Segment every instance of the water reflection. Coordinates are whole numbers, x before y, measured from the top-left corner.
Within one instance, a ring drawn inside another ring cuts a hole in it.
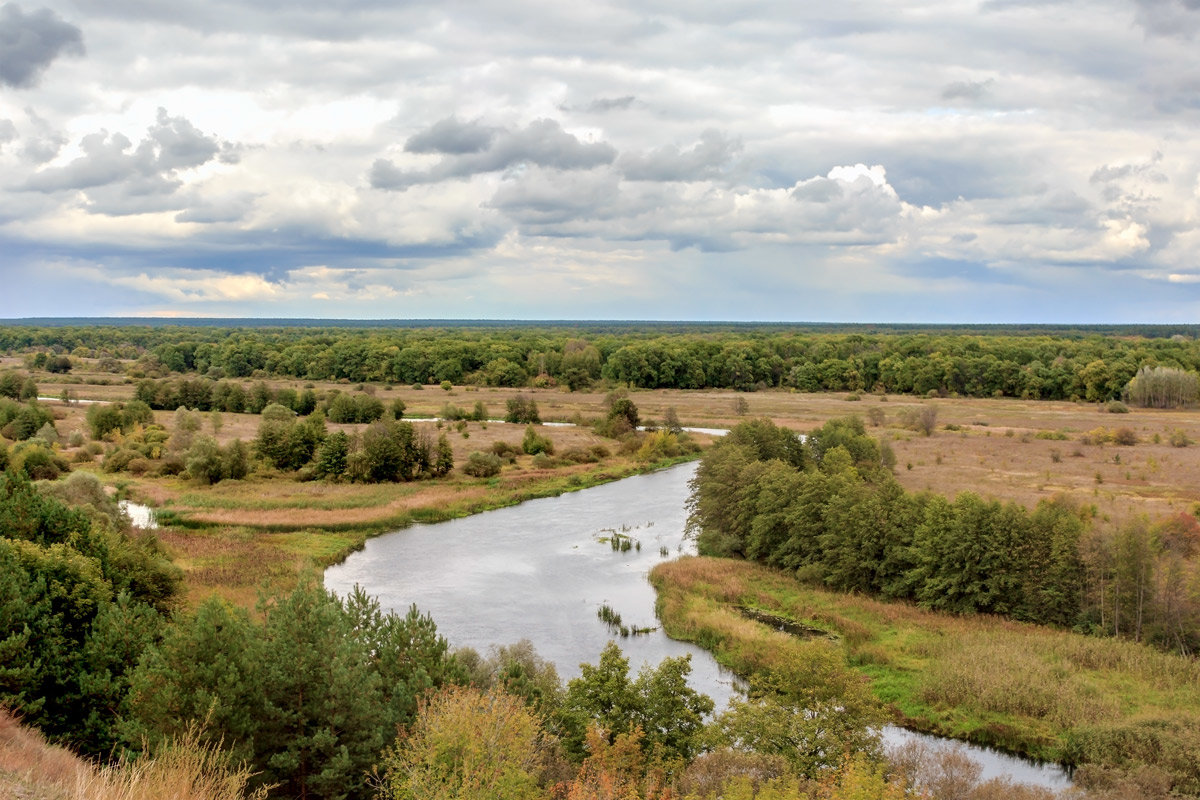
[[[596,663],[611,633],[596,613],[604,603],[614,608],[628,627],[657,625],[654,615],[655,593],[645,577],[656,563],[695,550],[684,534],[688,485],[696,464],[684,464],[664,471],[438,524],[414,526],[369,540],[363,550],[325,572],[325,586],[343,596],[359,583],[386,607],[403,614],[412,603],[431,615],[452,646],[469,646],[485,652],[488,646],[529,638],[542,657],[555,663],[564,680],[578,675],[580,662]],[[692,654],[691,686],[713,698],[719,710],[733,693],[735,678],[701,648],[669,639],[660,630],[647,635],[616,639],[633,666],[657,664],[663,657]],[[1071,785],[1065,771],[1053,764],[1046,767],[983,748],[965,745],[967,752],[982,765],[984,778],[1001,777],[1057,788]],[[882,732],[888,745],[915,739],[945,745],[946,741],[890,726]],[[614,551],[607,540],[615,534],[629,537],[641,547]]]

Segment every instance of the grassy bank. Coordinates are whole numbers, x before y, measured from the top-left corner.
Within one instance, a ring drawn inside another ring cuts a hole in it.
[[[1125,641],[1095,638],[982,616],[960,617],[932,613],[915,607],[813,589],[780,572],[746,562],[704,558],[687,558],[657,566],[650,577],[659,592],[659,613],[668,635],[702,645],[736,673],[751,674],[785,662],[789,648],[811,646],[805,640],[746,617],[746,608],[808,627],[842,653],[847,666],[858,671],[903,725],[1047,760],[1160,773],[1180,792],[1200,793],[1200,663]]]

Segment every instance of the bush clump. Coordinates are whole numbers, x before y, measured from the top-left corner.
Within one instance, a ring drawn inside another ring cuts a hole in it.
[[[536,455],[540,454],[553,455],[555,448],[553,442],[549,437],[540,435],[531,424],[526,429],[522,442],[522,448],[523,452],[529,455]]]
[[[481,478],[492,477],[500,473],[503,463],[499,457],[492,453],[486,453],[475,451],[469,455],[466,463],[462,468],[463,472],[468,475]]]
[[[517,457],[523,452],[521,448],[513,444],[498,440],[491,445],[491,452],[498,457],[507,461],[510,463],[514,463]]]
[[[1200,378],[1193,372],[1174,368],[1142,366],[1124,389],[1124,396],[1127,401],[1137,406],[1157,408],[1170,408],[1194,405],[1200,395]]]
[[[536,402],[527,395],[520,394],[510,398],[506,401],[506,409],[505,422],[520,424],[540,424],[541,420]]]
[[[1121,427],[1112,432],[1113,440],[1117,445],[1126,446],[1132,446],[1137,444],[1139,440],[1137,435],[1131,428],[1125,427]]]

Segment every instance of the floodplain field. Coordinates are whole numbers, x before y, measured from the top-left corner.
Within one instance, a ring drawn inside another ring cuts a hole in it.
[[[316,572],[360,546],[367,536],[419,520],[443,519],[612,480],[651,467],[588,427],[604,415],[609,388],[569,392],[562,388],[530,388],[409,386],[263,379],[270,389],[367,392],[388,404],[399,398],[405,405],[405,418],[434,435],[445,431],[459,466],[473,450],[487,451],[497,440],[518,446],[526,426],[491,422],[436,423],[447,403],[467,410],[482,402],[491,418],[502,418],[507,400],[519,394],[535,399],[544,422],[574,423],[576,427],[542,426],[559,451],[602,447],[610,453],[598,462],[537,468],[523,455],[492,479],[470,478],[457,469],[444,479],[395,484],[303,482],[272,470],[259,470],[247,479],[206,486],[181,477],[117,474],[102,476],[125,496],[159,509],[164,526],[160,534],[186,571],[191,601],[217,591],[250,606],[260,583],[289,584],[298,572]],[[907,490],[930,490],[949,496],[965,491],[1033,506],[1040,499],[1066,494],[1100,518],[1119,523],[1142,514],[1152,519],[1192,509],[1200,502],[1200,419],[1195,410],[1132,409],[1130,413],[1108,413],[1102,404],[1011,399],[917,398],[897,395],[713,390],[630,390],[644,423],[655,424],[672,408],[683,426],[725,429],[746,418],[762,417],[803,432],[839,416],[860,415],[872,435],[889,444],[896,457],[895,474]],[[136,381],[98,369],[86,359],[67,376],[29,370],[43,397],[48,398],[61,432],[86,431],[87,402],[132,400]],[[221,413],[219,427],[203,427],[221,443],[254,440],[260,420],[258,415]],[[936,420],[928,437],[906,422],[913,414],[935,408]],[[157,410],[154,420],[172,431],[173,412]],[[0,359],[0,368],[24,368],[19,358]],[[1123,428],[1130,446],[1112,443],[1113,433]],[[329,430],[356,431],[364,426],[328,424]],[[713,437],[694,433],[692,438],[703,447]],[[82,468],[100,470],[100,459]]]
[[[821,590],[764,565],[726,559],[686,557],[658,565],[650,576],[658,592],[658,614],[670,636],[699,644],[735,673],[750,677],[797,664],[820,664],[837,680],[850,683],[842,672],[857,673],[900,725],[1068,765],[1089,764],[1082,780],[1091,784],[1103,770],[1138,771],[1189,796],[1200,792],[1200,662],[1122,639],[1096,637],[984,615],[957,616],[929,611],[910,604]]]

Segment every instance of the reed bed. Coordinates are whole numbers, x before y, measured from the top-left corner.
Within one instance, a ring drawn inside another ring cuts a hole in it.
[[[1200,794],[1200,663],[1126,640],[1102,639],[985,616],[950,616],[912,606],[813,589],[778,571],[741,561],[692,557],[656,566],[651,577],[659,591],[659,613],[669,634],[710,648],[721,662],[744,675],[786,661],[784,653],[801,642],[743,617],[736,608],[747,605],[766,609],[838,637],[844,662],[870,678],[877,697],[892,705],[905,724],[1049,760],[1091,764],[1121,770],[1148,769],[1166,777],[1176,791]]]

